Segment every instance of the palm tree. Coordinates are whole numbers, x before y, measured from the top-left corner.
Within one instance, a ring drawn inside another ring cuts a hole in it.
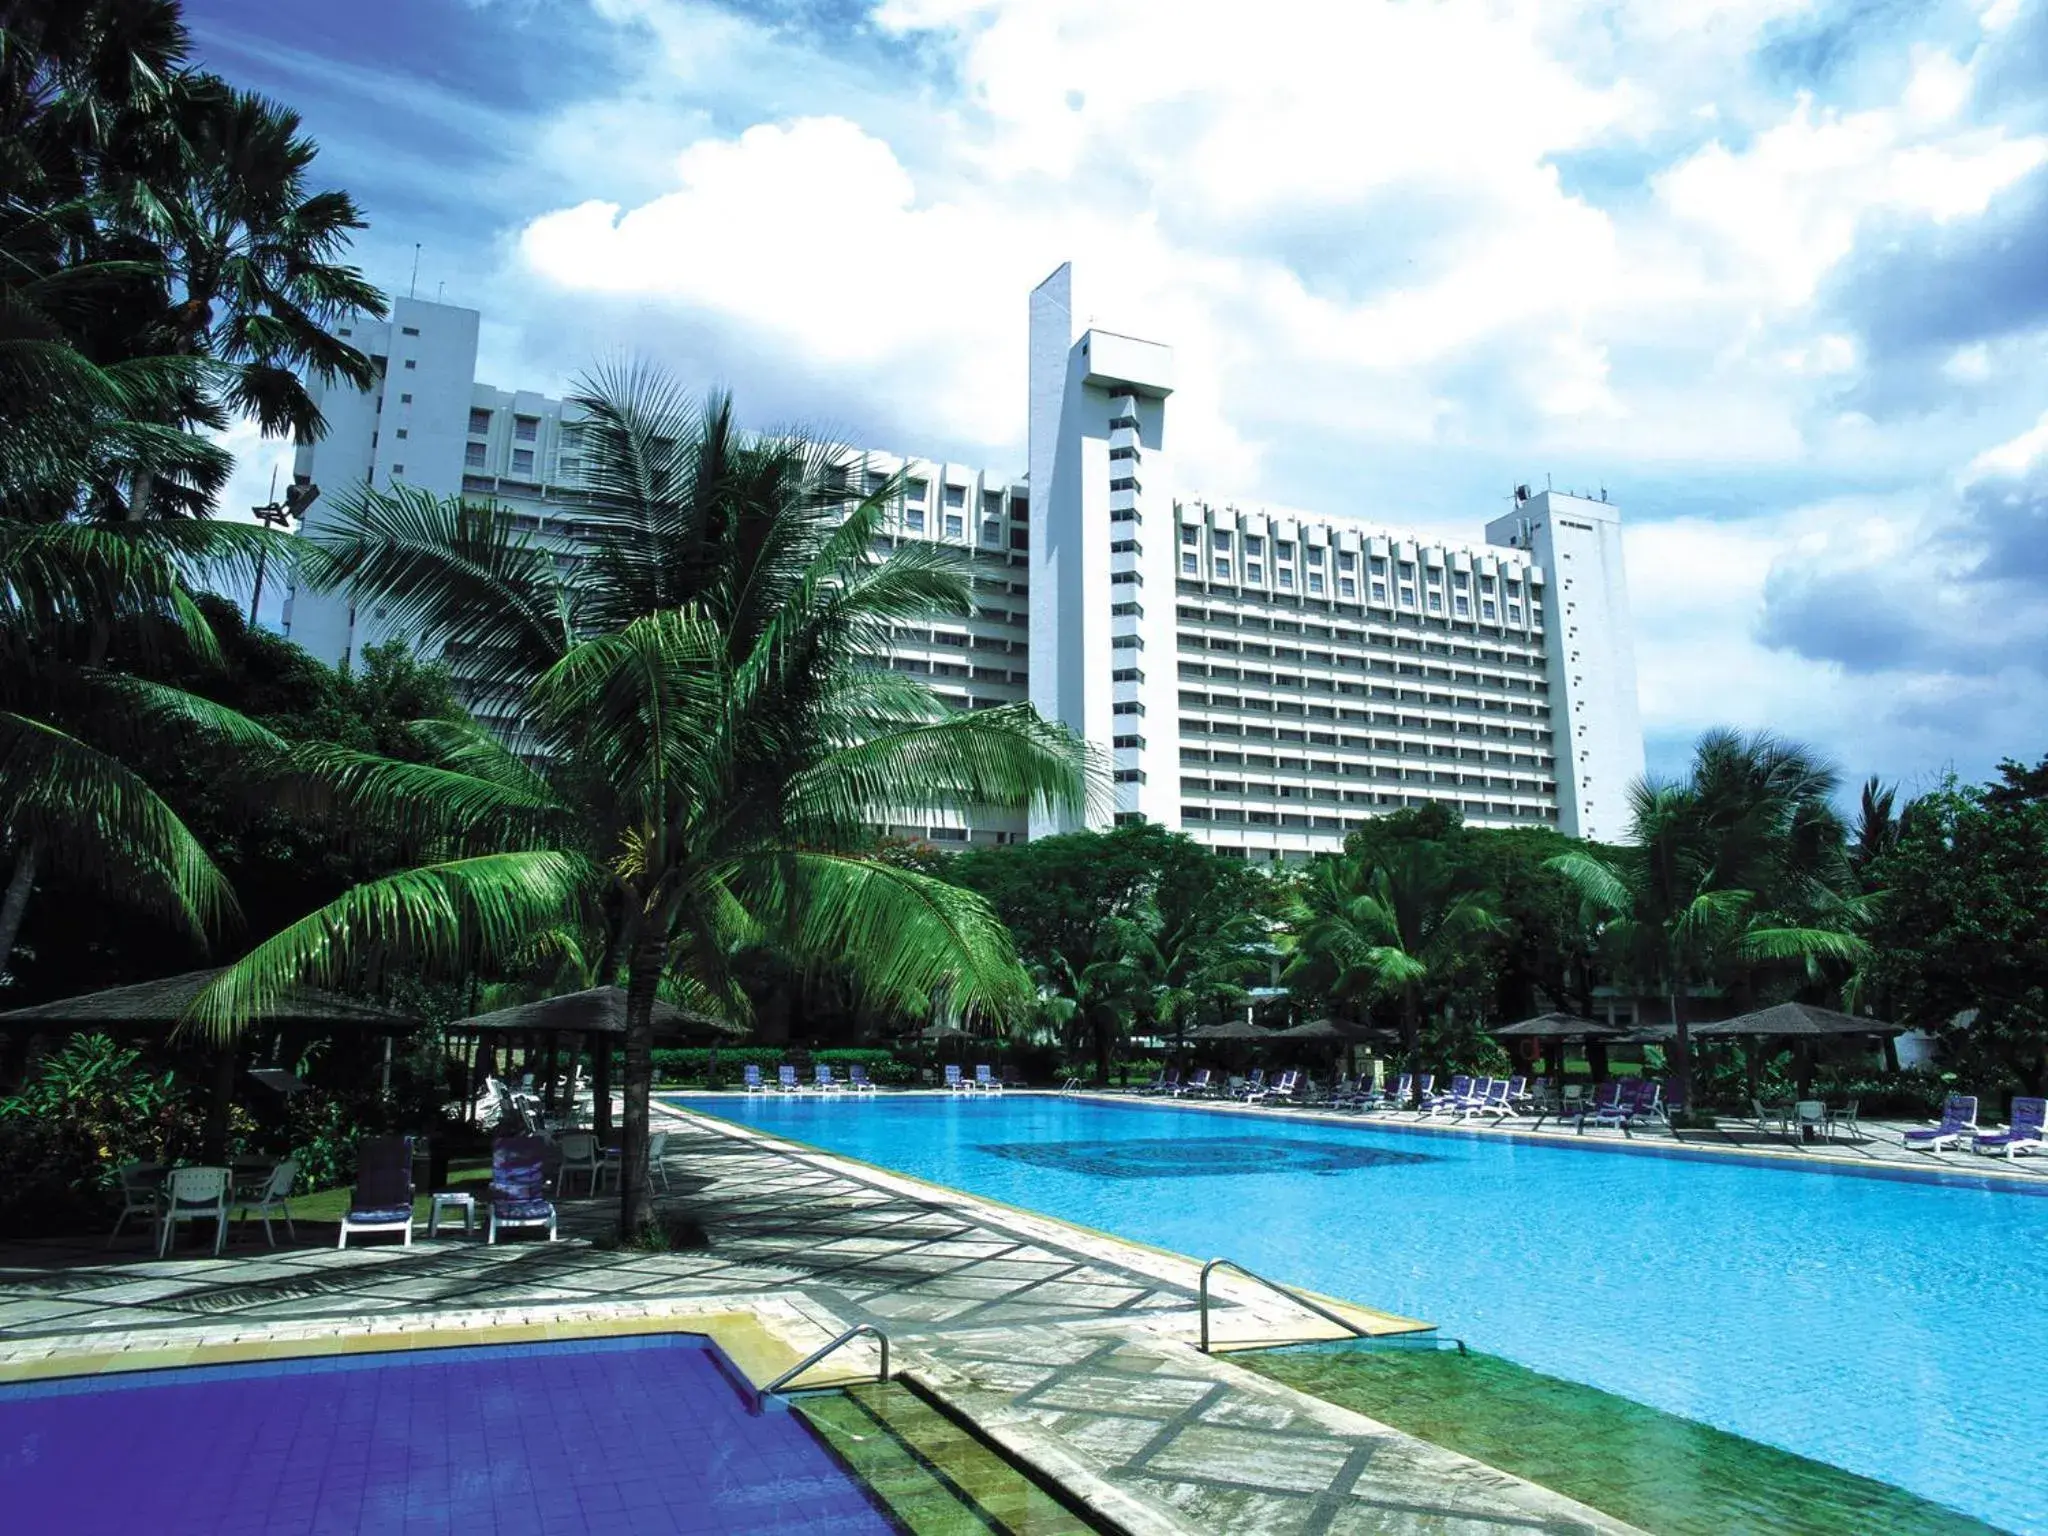
[[[1501,927],[1482,889],[1471,876],[1455,869],[1436,845],[1415,841],[1394,846],[1375,861],[1348,854],[1319,862],[1303,891],[1295,953],[1282,976],[1287,983],[1322,993],[1344,1015],[1362,1020],[1374,999],[1397,999],[1400,1008],[1404,1059],[1412,1069],[1418,1058],[1421,1019],[1427,994],[1470,958],[1470,945]]]
[[[1811,799],[1831,777],[1814,771],[1800,750],[1756,738],[1766,749],[1750,755],[1726,732],[1704,737],[1689,781],[1679,785],[1637,784],[1631,790],[1631,847],[1613,864],[1584,853],[1565,854],[1547,861],[1580,892],[1590,928],[1612,971],[1665,999],[1674,1035],[1672,1057],[1676,1102],[1691,1104],[1691,1024],[1682,1002],[1694,984],[1726,980],[1764,965],[1857,959],[1865,948],[1851,932],[1787,918],[1784,908],[1796,904],[1817,915],[1830,907],[1817,873],[1834,863],[1821,837],[1826,821]]]
[[[1000,1013],[1025,1003],[1029,988],[1005,930],[978,896],[872,855],[876,822],[985,805],[1083,807],[1093,786],[1077,742],[1021,705],[957,715],[922,684],[877,665],[891,625],[970,609],[968,584],[949,551],[915,544],[882,561],[871,553],[892,486],[851,503],[843,450],[799,437],[753,438],[737,430],[728,397],[697,407],[656,371],[629,368],[598,373],[578,394],[591,507],[582,558],[569,569],[500,512],[397,487],[345,496],[320,577],[383,603],[420,645],[443,648],[527,756],[483,728],[429,727],[426,766],[332,751],[305,754],[300,785],[345,818],[371,817],[408,830],[429,853],[420,866],[359,887],[255,949],[194,1005],[198,1022],[227,1034],[292,983],[371,976],[394,965],[452,971],[502,960],[567,918],[594,932],[600,976],[622,976],[628,995],[621,1228],[635,1233],[652,1217],[645,1167],[654,997],[664,978],[713,1005],[727,992],[727,957],[749,943],[772,942],[800,961],[850,964],[870,997],[905,1009]]]

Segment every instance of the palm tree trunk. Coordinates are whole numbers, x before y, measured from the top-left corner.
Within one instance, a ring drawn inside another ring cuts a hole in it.
[[[652,1076],[652,1012],[664,954],[658,941],[635,944],[629,959],[625,1045],[624,1115],[620,1165],[621,1193],[621,1239],[630,1239],[651,1225],[655,1217],[647,1167]],[[598,1043],[608,1054],[609,1042]]]
[[[1419,1030],[1417,1000],[1412,989],[1404,994],[1402,1021],[1402,1037],[1405,1069],[1412,1073],[1419,1068]]]
[[[1680,1005],[1678,988],[1674,983],[1667,992],[1671,1022],[1674,1028],[1673,1075],[1676,1085],[1678,1102],[1689,1112],[1693,1107],[1691,1090],[1692,1064],[1689,1023],[1684,1016]]]
[[[29,839],[22,844],[4,894],[0,899],[0,975],[6,975],[24,916],[39,858],[39,846],[35,840]]]

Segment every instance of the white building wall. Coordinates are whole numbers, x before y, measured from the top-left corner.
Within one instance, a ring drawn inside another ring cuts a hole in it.
[[[1514,512],[1487,525],[1488,540],[1525,551],[1548,573],[1543,593],[1548,673],[1555,708],[1559,828],[1570,835],[1612,842],[1627,836],[1629,790],[1646,772],[1619,510],[1609,503],[1545,490],[1520,503]]]

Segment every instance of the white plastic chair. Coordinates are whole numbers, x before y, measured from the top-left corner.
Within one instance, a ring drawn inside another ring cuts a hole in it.
[[[669,1132],[656,1132],[649,1136],[647,1158],[647,1173],[650,1183],[658,1180],[664,1192],[670,1188],[665,1162],[665,1149]],[[622,1151],[618,1146],[604,1148],[604,1167],[607,1172],[621,1178]]]
[[[274,1168],[265,1184],[260,1197],[253,1207],[246,1205],[241,1210],[241,1220],[262,1219],[268,1246],[275,1246],[272,1218],[276,1214],[286,1221],[289,1236],[295,1240],[296,1232],[289,1205],[289,1201],[298,1171],[296,1159],[285,1159]]]
[[[588,1132],[573,1132],[560,1135],[556,1140],[562,1157],[556,1181],[557,1196],[566,1198],[568,1177],[577,1172],[589,1177],[589,1192],[593,1199],[600,1186],[606,1165],[596,1135]]]
[[[146,1216],[150,1222],[152,1243],[157,1239],[156,1227],[163,1191],[163,1173],[160,1165],[136,1162],[122,1166],[118,1171],[123,1204],[107,1243],[110,1248],[119,1237],[127,1220],[132,1216]]]
[[[1798,1140],[1804,1142],[1807,1138],[1806,1133],[1810,1130],[1831,1140],[1833,1128],[1827,1115],[1825,1104],[1821,1101],[1797,1101],[1794,1111],[1794,1130]]]
[[[159,1218],[158,1257],[165,1257],[174,1241],[176,1225],[181,1222],[212,1221],[216,1223],[214,1253],[217,1258],[223,1251],[227,1235],[232,1187],[232,1171],[223,1167],[186,1167],[172,1170],[165,1183],[163,1203]]]

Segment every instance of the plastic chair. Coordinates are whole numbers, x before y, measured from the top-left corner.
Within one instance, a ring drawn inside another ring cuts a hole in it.
[[[1798,1140],[1802,1141],[1808,1140],[1808,1132],[1813,1132],[1816,1138],[1824,1136],[1831,1137],[1832,1130],[1823,1101],[1806,1100],[1797,1102],[1794,1108],[1794,1130]]]
[[[224,1167],[188,1167],[173,1170],[165,1182],[163,1203],[159,1218],[158,1257],[166,1256],[174,1240],[176,1225],[181,1222],[214,1221],[216,1225],[214,1255],[218,1258],[224,1249],[229,1221],[232,1171]]]
[[[590,1196],[594,1198],[601,1184],[606,1165],[596,1135],[588,1132],[564,1133],[556,1139],[562,1159],[556,1177],[556,1192],[558,1197],[567,1198],[566,1182],[571,1175],[580,1173],[588,1176]]]
[[[128,1218],[135,1215],[145,1216],[150,1220],[152,1243],[158,1238],[156,1227],[163,1195],[164,1177],[160,1165],[136,1162],[124,1165],[118,1171],[123,1204],[107,1243],[110,1248],[119,1237]]]
[[[276,1166],[268,1177],[260,1197],[253,1209],[245,1205],[240,1213],[243,1221],[259,1217],[263,1222],[267,1243],[274,1248],[275,1242],[272,1221],[273,1215],[281,1215],[286,1223],[289,1236],[295,1240],[296,1232],[288,1202],[298,1173],[298,1165],[295,1159],[285,1159]]]

